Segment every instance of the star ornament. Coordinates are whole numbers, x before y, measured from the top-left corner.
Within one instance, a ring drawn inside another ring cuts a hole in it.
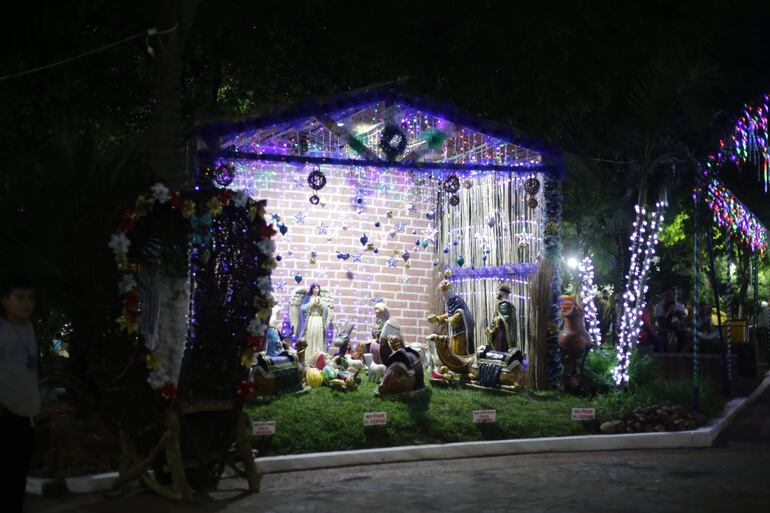
[[[295,221],[298,224],[305,224],[306,214],[304,211],[300,211],[294,215]]]
[[[322,223],[317,226],[317,233],[320,235],[326,235],[328,232],[328,226],[326,223]]]
[[[360,252],[356,251],[357,252],[352,255],[352,261],[358,263],[356,262],[361,262],[361,259],[362,255]]]
[[[386,262],[388,267],[391,268],[395,268],[397,265],[397,260],[392,256],[388,258]]]

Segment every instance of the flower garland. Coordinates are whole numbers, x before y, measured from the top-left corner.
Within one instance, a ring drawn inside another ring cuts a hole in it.
[[[132,209],[125,211],[108,244],[114,255],[117,268],[120,273],[118,285],[122,310],[116,321],[121,332],[138,339],[140,335],[141,304],[138,286],[140,265],[129,260],[131,237],[135,230],[137,221],[152,214],[157,208],[169,208],[176,214],[189,221],[192,244],[192,257],[193,279],[195,279],[195,269],[208,262],[213,237],[211,231],[212,222],[229,205],[246,210],[249,221],[260,223],[259,234],[264,238],[257,242],[262,267],[267,275],[258,280],[253,305],[256,310],[256,316],[248,325],[249,335],[243,344],[244,355],[249,354],[262,343],[273,304],[270,293],[272,289],[269,276],[276,263],[273,257],[276,245],[270,238],[276,233],[272,226],[264,224],[264,202],[256,202],[250,199],[245,191],[232,192],[227,189],[203,201],[196,201],[157,183],[150,188],[150,193],[139,195]],[[149,370],[147,381],[164,399],[171,400],[177,396],[177,380],[184,344],[177,340],[160,340],[156,347],[150,347],[145,340],[145,345],[150,352],[145,359]],[[233,393],[241,399],[250,388],[242,381]]]

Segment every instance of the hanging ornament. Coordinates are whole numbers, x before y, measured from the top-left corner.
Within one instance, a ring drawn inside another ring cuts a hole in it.
[[[467,179],[463,181],[463,184],[462,184],[465,189],[470,189],[472,186],[473,185],[471,180],[467,180]]]
[[[400,156],[405,152],[407,145],[407,139],[406,135],[402,129],[396,125],[392,124],[388,124],[383,130],[380,137],[380,148],[388,160],[394,160]]]
[[[456,246],[459,244],[459,240],[455,239],[453,239],[452,242],[453,245]]]
[[[435,214],[432,212],[430,212],[425,214],[426,219],[431,220],[433,220],[435,218]]]
[[[402,255],[401,255],[403,259],[405,262],[409,260],[410,256],[409,252],[408,251],[404,251]]]
[[[540,189],[540,184],[539,180],[535,177],[531,177],[525,180],[523,188],[527,194],[534,195],[538,193]]]
[[[394,216],[394,212],[392,211],[388,211],[386,214],[386,216],[390,219],[392,219]]]
[[[456,261],[457,265],[461,267],[464,265],[465,261],[465,259],[461,256],[459,256]]]
[[[421,243],[421,240],[419,239],[418,238],[415,242],[415,246],[418,246],[419,247]]]
[[[490,216],[487,221],[487,225],[491,228],[495,226],[496,224],[496,220],[494,216]]]
[[[524,250],[522,249],[526,249],[528,246],[529,245],[527,240],[525,239],[521,239],[518,244],[518,248]]]
[[[444,191],[451,194],[454,194],[458,192],[460,188],[460,183],[459,179],[456,174],[452,174],[444,180],[442,186]]]
[[[380,221],[376,221],[374,224],[376,228],[379,228],[381,225]]]
[[[460,201],[460,199],[458,195],[456,194],[452,194],[449,199],[449,203],[451,206],[455,206],[459,205]]]
[[[222,187],[226,187],[231,184],[234,179],[236,171],[235,164],[231,162],[227,162],[217,166],[214,172],[214,178],[218,185]]]
[[[275,260],[278,262],[280,262],[282,260],[282,256],[278,254],[275,256]]]
[[[450,250],[449,247],[444,247],[443,249],[443,253],[446,254],[448,254]]]
[[[302,282],[303,278],[300,274],[296,274],[294,277],[295,282],[298,284],[299,284]]]
[[[309,259],[309,264],[314,265],[316,264],[316,257],[312,256],[310,256]]]
[[[485,262],[486,262],[487,258],[487,255],[485,254],[483,255],[482,256],[482,261]]]
[[[325,174],[321,171],[319,166],[315,166],[315,168],[310,172],[308,176],[307,181],[310,187],[315,191],[320,190],[324,188],[327,182]],[[316,193],[314,193],[309,200],[311,204],[316,205],[320,202],[320,199]]]
[[[288,226],[287,228],[285,224],[280,224],[279,227],[279,232],[283,235],[285,236],[288,231]]]
[[[368,237],[364,234],[359,240],[362,245],[362,246],[366,246],[368,241]]]
[[[379,249],[377,248],[373,248],[373,252],[376,254],[379,253]]]
[[[538,202],[536,198],[534,197],[529,197],[527,201],[527,206],[528,204],[529,208],[533,209],[537,208],[538,204]]]
[[[430,242],[426,239],[427,240],[423,240],[421,245],[424,249],[428,248]]]
[[[366,249],[369,251],[374,251],[375,253],[379,251],[375,248],[375,247],[373,242],[367,242],[366,245]]]
[[[351,257],[350,253],[342,253],[338,252],[337,255],[337,257],[338,259],[347,260]]]
[[[412,262],[410,261],[406,261],[404,265],[405,269],[410,270],[412,266]]]

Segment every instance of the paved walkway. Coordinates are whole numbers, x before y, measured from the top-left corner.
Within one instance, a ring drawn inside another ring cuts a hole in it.
[[[724,511],[732,513],[767,512],[770,508],[770,391],[749,407],[711,449],[544,454],[396,464],[267,475],[260,494],[247,494],[243,480],[224,479],[222,489],[193,504],[177,504],[138,490],[131,493],[112,496],[70,496],[62,498],[30,497],[27,510],[34,513],[113,512],[117,513],[232,512],[412,512],[461,512],[470,511],[488,513],[516,511],[559,513],[564,512],[712,512]]]

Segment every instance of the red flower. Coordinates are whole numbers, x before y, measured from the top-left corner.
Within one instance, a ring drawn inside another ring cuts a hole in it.
[[[265,337],[252,336],[248,336],[246,340],[247,342],[247,346],[251,348],[256,352],[264,351],[265,347],[265,341],[266,343]]]
[[[162,398],[168,400],[172,400],[176,398],[177,394],[177,389],[174,383],[168,382],[163,385],[160,391]]]
[[[126,233],[133,231],[135,226],[133,216],[133,212],[130,210],[126,210],[123,215],[117,229],[119,231]]]
[[[135,292],[130,292],[124,296],[123,295],[122,301],[123,305],[126,310],[130,312],[134,312],[138,310],[139,300],[139,295]]]
[[[176,191],[171,191],[170,196],[170,204],[172,208],[177,209],[181,209],[183,205],[183,200],[179,193]]]
[[[256,393],[256,387],[254,383],[246,381],[242,381],[238,386],[236,393],[237,398],[243,400],[248,398],[252,396]]]
[[[261,238],[266,239],[272,238],[277,232],[272,224],[268,225],[263,225],[259,227],[259,234]]]
[[[231,196],[231,191],[227,190],[223,190],[219,195],[218,198],[220,202],[224,205],[228,204],[230,200]]]

